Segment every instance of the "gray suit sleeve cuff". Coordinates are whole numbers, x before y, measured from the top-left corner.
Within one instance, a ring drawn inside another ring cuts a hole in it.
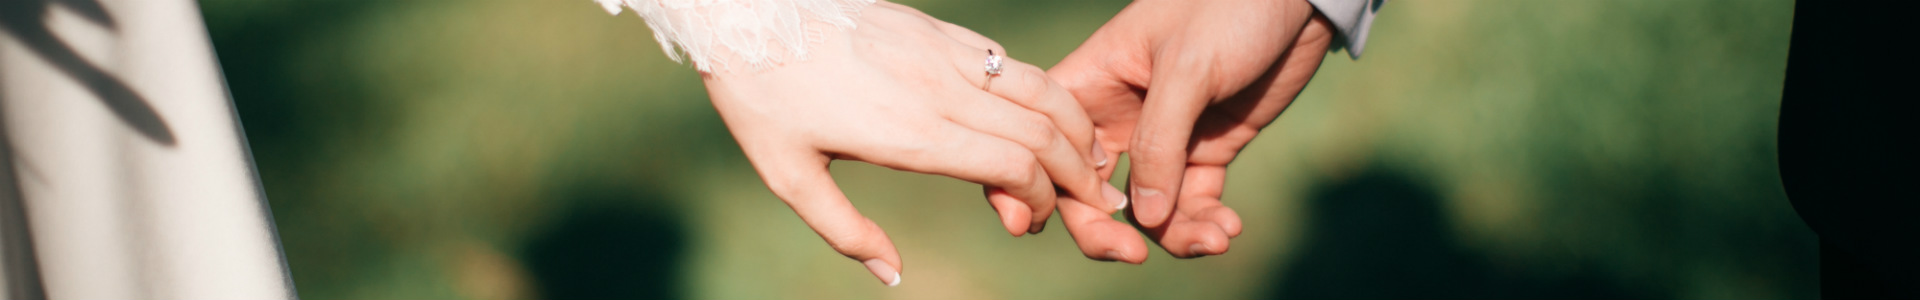
[[[1352,59],[1358,59],[1362,53],[1370,26],[1377,12],[1387,0],[1307,0],[1313,6],[1335,26],[1337,32],[1334,51],[1339,47],[1346,48]]]

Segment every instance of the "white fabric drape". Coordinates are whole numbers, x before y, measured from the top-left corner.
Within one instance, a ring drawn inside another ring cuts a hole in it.
[[[0,280],[0,299],[291,299],[294,295],[260,187],[195,0],[6,0],[0,2],[0,168],[0,244]]]

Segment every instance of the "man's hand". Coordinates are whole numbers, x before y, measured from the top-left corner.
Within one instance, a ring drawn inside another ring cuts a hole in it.
[[[1242,232],[1239,216],[1220,202],[1227,166],[1254,137],[1286,108],[1316,71],[1332,39],[1332,26],[1304,0],[1247,0],[1211,1],[1142,0],[1134,2],[1092,35],[1088,41],[1048,72],[1077,98],[1094,122],[1096,142],[1112,157],[1131,152],[1130,192],[1133,202],[1128,218],[1172,255],[1187,258],[1226,253],[1229,239]],[[1095,210],[1061,205],[1062,216],[1083,251],[1089,258],[1139,263],[1146,259],[1144,242],[1122,224]],[[1111,178],[1115,163],[1100,168],[1103,178]]]

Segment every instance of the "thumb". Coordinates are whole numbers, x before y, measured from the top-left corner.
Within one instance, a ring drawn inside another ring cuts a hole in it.
[[[861,263],[885,285],[894,286],[900,283],[902,263],[897,250],[890,239],[876,223],[859,213],[833,181],[826,168],[827,158],[819,157],[777,160],[761,164],[757,160],[761,175],[772,191],[795,211],[798,216],[836,251]]]
[[[1176,195],[1179,195],[1188,160],[1189,140],[1197,119],[1212,99],[1207,84],[1213,81],[1208,63],[1157,59],[1166,63],[1157,63],[1128,150],[1131,166],[1129,185],[1133,203],[1133,214],[1139,225],[1151,228],[1162,226],[1172,213]]]

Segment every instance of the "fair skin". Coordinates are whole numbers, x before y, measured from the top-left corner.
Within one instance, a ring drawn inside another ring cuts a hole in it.
[[[1147,250],[1137,228],[1179,258],[1221,254],[1240,229],[1239,216],[1219,202],[1226,166],[1258,131],[1274,119],[1313,74],[1331,39],[1330,27],[1302,1],[1241,0],[1193,4],[1168,0],[1142,0],[1127,8],[1051,72],[1009,59],[1003,76],[988,78],[981,67],[987,49],[1006,55],[1003,47],[979,35],[898,4],[881,2],[864,10],[851,31],[826,30],[809,59],[766,70],[702,74],[715,106],[765,183],[835,250],[865,265],[884,284],[898,284],[903,264],[895,247],[877,224],[861,215],[839,190],[826,170],[832,159],[859,160],[899,170],[944,175],[985,185],[988,200],[1011,235],[1037,232],[1056,208],[1085,256],[1141,264]],[[1111,214],[1127,205],[1126,195],[1104,183],[1120,153],[1131,153],[1134,170],[1129,181],[1137,205],[1128,214],[1133,226],[1113,220]]]
[[[1111,215],[1124,200],[1124,193],[1102,181],[1096,168],[1105,163],[1107,151],[1096,149],[1091,121],[1064,87],[1051,81],[1040,68],[1007,58],[1003,74],[989,79],[982,69],[988,48],[1005,54],[998,45],[971,31],[934,19],[911,8],[882,1],[862,11],[853,30],[823,30],[808,59],[765,70],[735,70],[702,74],[713,104],[768,188],[789,206],[836,251],[865,265],[883,284],[898,284],[903,264],[895,246],[878,225],[859,213],[835,184],[827,170],[831,160],[858,160],[898,170],[949,176],[987,186],[989,202],[1010,234],[1037,233],[1055,208]],[[1106,205],[1089,205],[1059,198],[1086,199]]]
[[[1242,233],[1239,215],[1221,202],[1227,166],[1250,141],[1285,109],[1313,75],[1333,38],[1331,25],[1303,0],[1229,0],[1219,1],[1139,0],[1127,7],[1048,73],[1066,86],[1079,101],[1095,125],[1096,140],[1109,158],[1128,152],[1131,165],[1128,183],[1133,203],[1127,218],[1174,257],[1189,258],[1226,253],[1230,239]],[[1087,258],[1142,263],[1147,256],[1140,237],[1104,214],[1061,207],[1062,216]],[[1113,164],[1099,168],[1103,178],[1112,176]]]

